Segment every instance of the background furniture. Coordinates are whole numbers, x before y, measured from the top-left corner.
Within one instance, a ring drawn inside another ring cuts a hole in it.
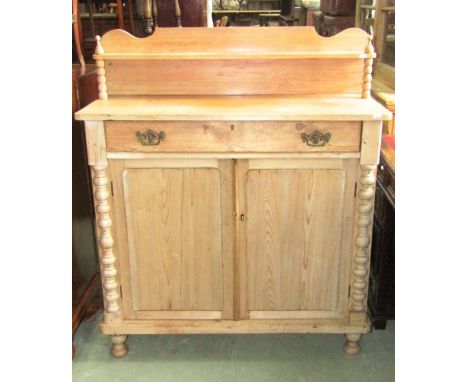
[[[88,160],[93,172],[94,195],[97,214],[105,310],[100,329],[113,340],[112,355],[119,358],[127,354],[126,338],[128,334],[199,333],[345,333],[344,349],[349,355],[359,352],[361,335],[370,329],[367,313],[368,274],[376,167],[379,160],[381,124],[392,115],[370,96],[370,70],[374,55],[369,36],[360,29],[351,29],[324,41],[311,27],[271,28],[163,28],[147,39],[137,39],[119,30],[109,32],[97,43],[96,54],[100,99],[76,113],[77,119],[85,121]]]
[[[206,26],[206,0],[136,0],[136,12],[138,17],[144,26],[145,35],[153,33],[154,29],[158,27],[189,27]]]
[[[73,62],[79,62],[80,53],[75,49],[80,49],[85,62],[91,62],[95,47],[95,35],[102,35],[112,29],[124,29],[135,36],[142,37],[152,33],[156,27],[171,27],[182,26],[187,27],[206,26],[206,5],[205,0],[118,0],[113,13],[108,5],[114,2],[103,0],[73,0],[74,7],[74,18],[76,30],[75,34],[79,45],[74,45],[73,56]]]
[[[384,134],[395,136],[395,31],[395,4],[394,0],[358,0],[356,4],[356,18],[355,22],[357,26],[373,34],[373,40],[376,47],[377,57],[373,69],[374,77],[372,83],[372,95],[389,110],[393,113],[393,120],[384,123]]]
[[[372,84],[371,93],[374,98],[380,103],[388,109],[392,114],[392,120],[384,122],[383,129],[383,134],[395,136],[395,116],[396,118],[395,109],[395,90],[377,79],[373,79]]]
[[[356,5],[356,14],[355,25],[369,32],[373,31],[373,41],[377,54],[377,58],[374,64],[374,78],[391,89],[395,89],[395,0],[357,0]]]
[[[86,316],[91,317],[99,307],[100,278],[98,272],[98,263],[96,245],[94,209],[89,170],[87,163],[86,149],[83,123],[75,120],[72,116],[72,232],[72,335],[73,337],[81,322]],[[97,97],[97,74],[93,65],[88,65],[88,71],[83,74],[81,66],[75,65],[72,71],[72,115],[79,109],[94,101]]]
[[[356,0],[321,0],[320,5],[320,11],[315,12],[313,18],[316,29],[319,34],[326,37],[335,35],[343,30],[354,27],[355,23],[355,16]]]
[[[73,50],[74,63],[78,61],[81,53],[85,62],[89,63],[93,61],[92,56],[95,46],[95,35],[101,35],[110,30],[119,28],[124,29],[137,36],[142,35],[142,29],[134,21],[134,7],[133,0],[119,0],[115,2],[99,0],[73,0],[74,20],[77,32],[74,34],[75,44],[72,46],[78,50]],[[115,7],[110,7],[109,4],[115,4]]]
[[[212,13],[213,21],[214,23],[222,17],[224,16],[228,16],[230,21],[228,26],[240,26],[265,25],[265,19],[271,20],[272,19],[276,19],[279,17],[280,11],[279,9],[266,9],[256,10],[248,9],[246,10],[213,10]]]
[[[211,12],[212,19],[215,24],[222,16],[229,16],[229,21],[228,26],[262,26],[279,25],[280,9],[283,0],[248,0],[240,2],[231,0],[232,1],[219,1],[213,3],[213,9]]]
[[[374,214],[373,237],[371,256],[371,265],[369,287],[369,311],[373,324],[376,329],[385,329],[387,320],[395,318],[395,155],[394,140],[392,136],[384,135],[382,143],[382,148],[381,159],[378,168],[377,183]]]

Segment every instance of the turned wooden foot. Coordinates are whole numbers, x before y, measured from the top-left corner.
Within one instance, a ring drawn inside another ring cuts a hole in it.
[[[345,334],[345,339],[344,350],[347,354],[352,355],[354,355],[360,352],[361,347],[359,342],[362,336],[361,334]]]
[[[111,351],[111,355],[116,358],[121,358],[127,355],[128,351],[128,347],[126,343],[127,336],[125,335],[113,335],[115,336],[111,336],[111,341],[112,339],[113,345]]]

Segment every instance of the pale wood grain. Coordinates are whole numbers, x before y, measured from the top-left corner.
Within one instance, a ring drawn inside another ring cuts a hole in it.
[[[89,121],[85,121],[85,130],[87,153],[88,164],[91,166],[96,165],[107,165],[106,141],[105,137],[104,124],[102,121]]]
[[[235,320],[241,320],[248,319],[249,315],[247,307],[247,236],[245,216],[247,208],[246,204],[247,196],[245,187],[247,179],[248,166],[249,162],[245,160],[236,161],[235,169],[236,211],[236,224],[237,238],[235,264],[236,273],[235,286]]]
[[[128,347],[126,343],[127,337],[127,335],[112,335],[111,338],[113,344],[111,350],[111,355],[115,358],[120,358],[125,357],[128,353]]]
[[[345,335],[345,339],[344,350],[347,354],[352,355],[354,355],[360,352],[360,346],[359,342],[362,336],[362,334],[358,333],[348,333],[346,334]]]
[[[362,333],[369,333],[371,326],[369,319],[361,323],[350,323],[346,320],[334,319],[299,319],[287,320],[284,319],[280,320],[166,320],[127,320],[120,324],[116,323],[109,324],[101,321],[100,327],[101,333],[109,335],[118,334],[122,333],[127,334],[216,334],[227,333],[231,334],[252,333]]]
[[[343,161],[334,159],[309,160],[305,159],[304,160],[288,158],[284,159],[269,158],[267,159],[257,159],[249,161],[249,170],[291,170],[308,169],[313,170],[342,170],[344,165]]]
[[[360,158],[360,152],[319,152],[297,153],[258,153],[254,152],[224,153],[184,153],[178,152],[174,153],[140,152],[107,152],[107,159],[128,159],[132,160],[143,159],[182,159],[198,159],[202,158],[207,159],[262,159],[343,159],[353,159]]]
[[[128,169],[123,173],[124,191],[126,199],[127,227],[128,231],[130,264],[132,274],[133,304],[135,310],[222,310],[222,289],[220,185],[219,173],[213,169]]]
[[[130,266],[128,256],[128,243],[125,219],[125,203],[122,180],[122,175],[125,169],[125,160],[109,160],[109,168],[110,178],[112,182],[112,218],[114,222],[114,252],[118,260],[116,264],[119,272],[122,295],[122,310],[124,319],[136,319],[135,312],[133,308],[132,289],[130,270]]]
[[[360,95],[362,86],[363,60],[354,58],[337,60],[336,58],[306,59],[302,58],[286,59],[231,60],[224,58],[209,60],[200,58],[189,60],[152,60],[149,65],[147,60],[112,60],[106,61],[107,92],[109,96],[154,95],[245,95],[272,94],[337,94]],[[325,76],[328,81],[321,81]]]
[[[344,53],[358,56],[363,54],[367,45],[367,33],[358,28],[350,28],[332,37],[323,37],[317,34],[314,27],[298,27],[284,28],[280,27],[258,28],[233,27],[229,28],[159,28],[150,36],[146,38],[137,38],[122,30],[111,30],[102,36],[102,45],[105,51],[104,56],[119,53],[129,55],[151,54],[171,55],[175,58],[179,58],[180,54],[193,56],[212,55],[230,57],[240,56],[249,57],[257,55],[279,54],[286,55],[324,53]]]
[[[249,310],[285,311],[290,310],[332,311],[337,309],[340,246],[341,240],[341,219],[344,197],[344,172],[337,170],[252,170],[248,172],[247,195],[247,208],[248,306]]]
[[[122,265],[126,268],[122,278],[123,296],[126,318],[187,318],[188,312],[193,312],[193,318],[232,318],[233,279],[233,197],[232,193],[233,161],[197,160],[173,160],[156,161],[134,160],[112,160],[116,217],[119,227],[116,239],[121,246]]]
[[[218,161],[218,166],[220,174],[221,214],[222,246],[222,266],[223,288],[223,308],[220,319],[234,319],[234,301],[235,277],[234,261],[235,263],[236,243],[235,206],[235,162],[231,159]]]
[[[285,310],[275,311],[269,310],[265,311],[249,310],[249,318],[253,320],[264,319],[302,319],[325,318],[336,318],[337,315],[335,310],[328,311],[324,310],[317,311],[305,310]]]
[[[291,28],[158,28],[149,38],[137,39],[120,30],[109,32],[99,41],[96,54],[100,98],[76,114],[77,120],[85,120],[89,161],[93,170],[105,312],[101,330],[112,337],[114,357],[124,356],[128,350],[125,342],[127,334],[198,333],[346,333],[345,351],[350,355],[359,352],[359,339],[371,328],[366,312],[376,163],[379,159],[381,121],[392,119],[391,113],[369,96],[374,55],[368,34],[353,28],[330,38],[319,37],[312,27]],[[156,146],[141,146],[135,134],[149,129],[166,134]],[[332,135],[323,146],[308,146],[306,135],[318,131]]]
[[[191,310],[189,311],[136,311],[134,316],[138,319],[168,320],[173,319],[185,320],[204,319],[222,319],[222,311],[201,311]]]
[[[373,215],[376,177],[376,165],[361,165],[359,169],[359,177],[357,193],[356,221],[355,222],[355,247],[353,253],[353,261],[352,278],[350,294],[350,298],[351,321],[364,321],[366,315],[369,273]]]
[[[104,318],[105,322],[122,321],[121,299],[118,274],[116,266],[116,258],[113,251],[114,241],[111,228],[112,227],[111,208],[109,201],[110,196],[109,187],[109,182],[107,172],[107,166],[99,165],[94,165],[92,168],[92,179],[94,192],[93,194],[95,203],[96,219],[98,234],[99,257],[103,295],[104,305]]]
[[[96,57],[97,76],[98,90],[99,95],[99,99],[103,100],[107,100],[108,98],[106,79],[105,67],[105,63],[103,59]],[[95,54],[98,56],[103,54],[104,52],[101,42],[100,36],[96,36],[96,45]]]
[[[295,94],[331,94],[362,95],[367,86],[367,80],[372,77],[365,68],[364,78],[362,72],[363,62],[367,68],[375,55],[367,43],[369,36],[361,29],[351,28],[329,38],[320,37],[313,28],[305,27],[286,28],[190,28],[178,29],[172,28],[156,29],[152,36],[142,39],[136,38],[121,30],[114,30],[105,34],[94,55],[100,71],[100,82],[110,96],[123,95],[198,95]]]
[[[362,89],[361,98],[369,98],[370,96],[371,85],[372,77],[372,70],[373,58],[365,58],[364,61],[364,67],[362,85]],[[369,55],[373,55],[374,49],[372,44],[372,40],[371,36],[368,36],[368,43],[366,47],[365,52],[369,54]]]
[[[193,120],[204,121],[276,121],[280,120],[301,121],[351,121],[388,120],[392,118],[391,113],[376,101],[372,99],[363,99],[359,97],[348,97],[288,96],[255,96],[182,96],[138,97],[118,97],[106,101],[98,100],[77,112],[75,116],[77,120],[133,120],[153,120],[168,121],[172,120],[189,121]]]
[[[360,161],[361,165],[368,165],[375,164],[379,163],[381,142],[382,128],[382,121],[364,121],[363,124],[361,142],[361,157]]]
[[[108,152],[118,151],[135,152],[212,152],[312,152],[359,152],[361,136],[361,122],[279,122],[275,121],[259,122],[231,121],[179,122],[173,121],[155,122],[143,121],[137,124],[133,122],[110,121],[105,123],[106,139]],[[142,145],[136,138],[137,131],[142,133],[150,129],[156,132],[165,132],[165,139],[157,145]],[[316,131],[331,134],[331,139],[323,146],[308,146],[301,137],[302,132],[309,134]]]

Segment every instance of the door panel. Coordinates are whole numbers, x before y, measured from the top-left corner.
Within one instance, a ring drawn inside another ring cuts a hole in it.
[[[251,160],[246,173],[245,208],[246,213],[245,226],[246,244],[245,248],[246,284],[246,308],[251,319],[344,317],[347,298],[347,286],[341,280],[347,281],[349,272],[348,263],[351,256],[352,242],[348,226],[352,227],[352,216],[354,209],[354,171],[347,161],[341,160],[305,160],[257,161]]]
[[[219,319],[232,315],[232,286],[226,284],[232,284],[232,232],[228,233],[222,224],[227,221],[226,213],[232,221],[232,192],[227,189],[226,178],[232,178],[232,165],[215,161],[194,160],[189,164],[172,160],[170,164],[155,160],[151,161],[113,161],[113,178],[117,184],[115,188],[116,199],[121,201],[120,208],[116,208],[116,223],[121,234],[117,236],[120,257],[129,264],[127,275],[122,274],[124,313],[133,318],[188,319]],[[225,189],[228,195],[222,194]]]

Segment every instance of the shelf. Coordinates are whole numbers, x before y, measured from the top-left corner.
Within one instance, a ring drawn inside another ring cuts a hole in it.
[[[115,13],[94,13],[93,16],[94,19],[103,18],[117,18],[117,14]],[[83,18],[90,18],[89,13],[81,13],[80,17]]]
[[[75,114],[77,120],[209,120],[257,120],[319,120],[323,121],[330,120],[364,121],[369,120],[391,120],[392,114],[372,98],[364,99],[358,97],[330,96],[329,97],[300,95],[289,96],[267,95],[255,96],[136,96],[132,97],[126,96],[117,97],[107,100],[99,100],[94,102]]]
[[[250,59],[300,59],[323,58],[338,58],[347,59],[354,58],[359,59],[372,58],[376,57],[375,53],[368,54],[364,53],[342,52],[306,52],[276,53],[250,54],[246,55],[241,53],[237,54],[232,54],[228,56],[214,53],[184,52],[170,52],[166,53],[147,53],[139,54],[125,53],[93,54],[93,60],[111,60],[115,59],[122,60],[142,60],[140,59],[170,60],[174,59],[181,60],[201,60],[205,59],[212,60],[221,60]]]

